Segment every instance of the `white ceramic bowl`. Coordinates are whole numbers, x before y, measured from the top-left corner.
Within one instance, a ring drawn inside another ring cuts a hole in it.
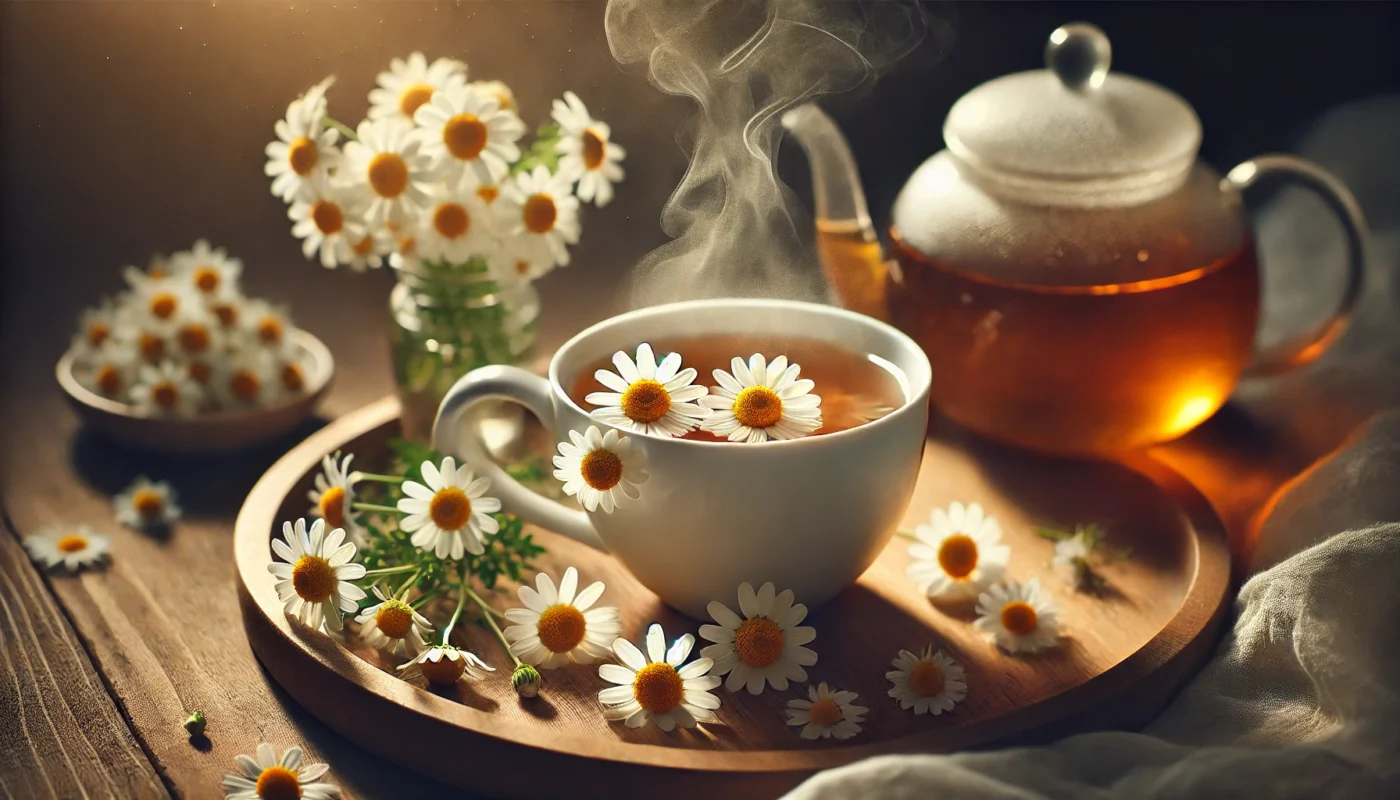
[[[83,387],[73,373],[75,354],[70,350],[61,357],[56,366],[56,376],[72,407],[88,427],[114,440],[148,450],[170,453],[213,453],[249,449],[276,439],[288,433],[311,415],[330,387],[334,371],[334,362],[329,350],[320,340],[303,330],[296,330],[291,335],[292,344],[302,350],[310,367],[305,392],[271,406],[254,410],[213,412],[191,417],[166,417],[150,414],[130,405],[105,398]]]

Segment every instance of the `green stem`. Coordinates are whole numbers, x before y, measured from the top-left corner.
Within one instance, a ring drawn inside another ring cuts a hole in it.
[[[359,141],[355,130],[333,118],[328,115],[323,117],[324,123],[333,128],[339,131],[350,141]]]
[[[419,610],[428,603],[432,601],[436,597],[437,593],[436,591],[432,591],[425,594],[409,605],[415,610]]]
[[[401,513],[397,508],[383,505],[367,503],[352,503],[352,509],[360,511],[373,511],[387,513],[392,513],[396,514]]]
[[[421,568],[413,573],[413,574],[392,596],[401,600],[401,596],[405,596],[409,590],[416,582],[421,574],[422,570]]]
[[[463,589],[464,596],[469,595],[483,611],[483,617],[512,661],[513,667],[519,667],[522,663],[511,650],[508,642],[493,616],[496,612],[468,586],[464,582]]]
[[[371,473],[360,473],[359,478],[366,481],[397,484],[405,482],[407,478],[400,476],[375,474]]]
[[[413,570],[420,569],[415,565],[410,564],[393,567],[389,567],[366,571],[363,577],[373,577],[385,575],[398,574]]]
[[[465,563],[462,569],[458,604],[451,618],[443,631],[442,644],[449,645],[451,632],[459,620],[468,596],[476,597],[468,585],[469,574]]]
[[[909,540],[914,541],[919,541],[918,537],[912,533],[907,531],[900,530],[896,532],[896,535]]]

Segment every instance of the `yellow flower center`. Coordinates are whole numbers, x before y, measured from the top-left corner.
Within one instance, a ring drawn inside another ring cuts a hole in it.
[[[122,389],[122,380],[119,371],[110,364],[104,364],[99,370],[96,376],[95,383],[101,393],[107,396],[115,396]]]
[[[488,134],[486,125],[475,115],[463,113],[449,119],[443,128],[443,142],[454,157],[460,160],[472,160],[478,157],[487,144]]]
[[[572,605],[556,604],[548,608],[541,614],[537,624],[537,631],[543,645],[553,653],[567,653],[580,644],[586,634],[586,623],[583,613]]]
[[[288,391],[297,392],[301,391],[304,387],[305,383],[304,375],[300,367],[292,362],[284,365],[281,371],[281,377],[283,385]]]
[[[755,617],[742,622],[736,631],[734,644],[736,655],[749,666],[762,667],[771,665],[782,655],[784,640],[783,631],[777,623],[764,617]]]
[[[236,307],[231,304],[218,304],[213,307],[214,312],[224,327],[232,327],[238,322],[238,311]]]
[[[739,423],[750,428],[767,428],[782,420],[783,404],[776,392],[766,386],[751,386],[742,390],[734,400],[733,411]]]
[[[88,326],[87,333],[87,339],[90,345],[94,347],[98,347],[107,339],[110,334],[110,330],[109,326],[101,322],[94,322]]]
[[[368,179],[372,188],[380,197],[395,198],[404,192],[408,186],[409,176],[408,168],[402,157],[396,153],[377,153],[371,160],[368,167]]]
[[[319,201],[311,208],[311,216],[318,229],[325,235],[331,235],[341,231],[344,223],[343,213],[339,205],[326,201]]]
[[[440,203],[434,211],[432,220],[435,230],[443,237],[449,239],[455,239],[466,234],[470,226],[470,218],[466,209],[459,203]]]
[[[599,135],[594,129],[590,128],[584,131],[581,136],[582,144],[582,157],[585,167],[589,170],[596,170],[603,164],[606,152],[606,140]]]
[[[385,602],[375,616],[376,626],[385,635],[393,639],[402,639],[408,636],[411,630],[413,619],[413,613],[411,608],[403,602],[396,600],[390,600]]]
[[[671,397],[662,384],[655,380],[642,378],[632,383],[624,393],[621,399],[621,409],[633,421],[649,424],[661,420],[669,412],[671,405]]]
[[[351,246],[355,254],[362,257],[371,255],[374,250],[374,236],[367,235],[363,238]]]
[[[425,660],[419,663],[420,669],[425,678],[431,685],[441,687],[450,686],[460,679],[465,670],[465,658],[450,659],[445,656],[436,662]]]
[[[833,727],[844,719],[844,714],[834,698],[826,697],[813,703],[810,710],[810,717],[813,723],[825,728]]]
[[[313,555],[302,555],[293,567],[292,576],[293,589],[304,601],[312,603],[321,603],[330,599],[337,587],[338,579],[335,570],[324,557]]]
[[[212,369],[209,364],[204,362],[192,361],[187,365],[187,372],[190,377],[197,382],[203,385],[207,385],[212,375]]]
[[[148,333],[142,333],[139,342],[138,346],[142,356],[149,362],[157,362],[164,356],[165,348],[165,341],[161,337]]]
[[[599,491],[608,491],[619,484],[623,474],[623,464],[621,458],[615,453],[603,447],[587,453],[581,460],[580,467],[581,476],[590,487]]]
[[[248,404],[257,400],[261,390],[261,382],[257,376],[248,370],[240,370],[234,374],[230,380],[229,388],[236,398]]]
[[[207,266],[202,266],[195,270],[193,274],[193,280],[196,287],[201,291],[205,293],[213,293],[219,288],[222,279],[220,273],[214,268]]]
[[[295,174],[302,176],[306,176],[314,169],[318,162],[319,156],[316,143],[307,137],[298,137],[288,147],[288,161]]]
[[[530,266],[529,262],[523,259],[515,261],[515,270],[518,275],[523,276],[527,275]]]
[[[522,208],[522,219],[525,226],[528,231],[535,234],[547,233],[553,229],[558,213],[554,199],[550,195],[541,193],[532,195],[527,199]]]
[[[944,539],[939,548],[937,556],[940,567],[950,577],[960,580],[966,579],[976,569],[979,559],[979,551],[976,542],[967,534],[957,533]]]
[[[430,502],[429,516],[439,528],[449,531],[457,531],[465,526],[470,518],[472,507],[471,501],[462,489],[454,487],[446,487],[436,492]]]
[[[932,660],[920,660],[910,671],[908,678],[908,684],[915,693],[923,697],[931,697],[940,693],[945,685],[945,679],[941,669]]]
[[[142,489],[135,492],[132,502],[135,509],[143,518],[152,519],[161,515],[165,507],[165,500],[160,493],[152,489]]]
[[[431,100],[434,93],[434,86],[418,83],[406,87],[401,93],[399,99],[400,110],[403,115],[411,118],[419,107]]]
[[[293,771],[279,765],[263,768],[257,780],[255,790],[260,800],[299,800],[302,796],[301,788],[297,774]]]
[[[1013,601],[1005,605],[1001,611],[1001,619],[1003,627],[1010,633],[1016,636],[1025,636],[1034,632],[1038,625],[1038,615],[1034,608],[1024,601]]]
[[[191,354],[200,354],[205,352],[211,344],[211,335],[209,329],[200,323],[188,323],[180,328],[178,335],[179,343],[184,351]]]
[[[481,186],[476,189],[477,195],[488,205],[494,202],[499,195],[499,188],[492,186]]]
[[[150,313],[154,316],[160,319],[167,319],[173,315],[178,307],[178,301],[176,297],[169,293],[162,292],[151,297],[149,304]]]
[[[265,316],[259,323],[257,328],[258,336],[264,343],[271,344],[277,344],[282,340],[284,331],[283,326],[279,319],[274,316]]]
[[[70,534],[59,539],[56,545],[58,550],[62,552],[71,554],[85,550],[88,546],[88,541],[86,537],[76,534]]]
[[[654,713],[666,713],[680,704],[683,698],[684,688],[683,682],[674,667],[664,662],[649,663],[637,673],[633,685],[634,697],[643,708]]]
[[[322,495],[317,505],[328,526],[333,529],[344,527],[344,508],[345,490],[338,486],[329,487]]]
[[[178,403],[180,396],[179,390],[173,383],[167,382],[162,382],[155,385],[151,391],[151,395],[154,402],[159,408],[166,410],[173,409]]]

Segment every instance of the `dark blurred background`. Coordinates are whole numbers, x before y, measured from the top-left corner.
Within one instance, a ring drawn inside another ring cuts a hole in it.
[[[374,76],[392,58],[415,50],[467,60],[473,78],[500,78],[515,88],[530,126],[547,120],[549,99],[573,87],[629,150],[627,177],[611,207],[585,213],[583,240],[572,265],[544,279],[545,345],[556,344],[584,321],[605,316],[626,303],[624,276],[637,258],[664,241],[657,215],[686,165],[673,136],[689,102],[657,92],[637,70],[624,71],[613,61],[602,29],[603,2],[6,2],[0,8],[0,146],[3,151],[3,375],[7,382],[41,374],[16,363],[51,365],[65,346],[77,311],[120,287],[119,267],[206,237],[245,259],[248,291],[290,304],[304,325],[329,342],[348,372],[372,375],[376,393],[390,389],[383,319],[363,312],[384,307],[391,276],[330,273],[301,259],[281,202],[269,193],[262,150],[287,102],[326,74],[336,74],[330,113],[352,123],[363,115]],[[882,220],[905,177],[922,159],[941,148],[941,120],[956,97],[997,74],[1040,67],[1045,38],[1058,24],[1081,19],[1099,24],[1114,42],[1113,68],[1158,81],[1193,102],[1205,128],[1203,158],[1222,168],[1262,151],[1287,148],[1305,123],[1336,103],[1400,88],[1400,10],[1395,3],[966,3],[929,4],[946,36],[932,37],[866,93],[830,102],[860,161],[873,211]],[[800,158],[785,158],[782,171],[803,194],[808,189]]]

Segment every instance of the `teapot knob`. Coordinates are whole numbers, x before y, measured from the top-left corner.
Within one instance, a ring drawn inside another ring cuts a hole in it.
[[[1111,46],[1108,38],[1100,28],[1088,23],[1079,22],[1063,25],[1051,33],[1045,49],[1046,64],[1068,89],[1078,91],[1100,88],[1108,73],[1111,60]]]

